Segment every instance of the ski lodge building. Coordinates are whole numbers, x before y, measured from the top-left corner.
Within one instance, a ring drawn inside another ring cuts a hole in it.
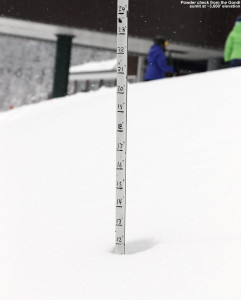
[[[129,71],[130,75],[136,76],[137,81],[142,81],[145,68],[145,58],[154,37],[158,35],[165,36],[169,41],[167,56],[169,61],[175,68],[178,75],[217,69],[223,67],[223,50],[226,37],[232,28],[236,17],[241,13],[241,8],[192,8],[188,5],[183,3],[188,1],[170,0],[129,0]],[[72,45],[89,49],[110,51],[114,57],[116,49],[116,23],[117,1],[109,0],[104,1],[98,0],[81,1],[77,0],[44,0],[38,1],[20,0],[2,0],[0,8],[0,45],[2,36],[21,38],[25,41],[30,40],[51,42],[56,44],[55,66],[53,74],[53,97],[59,97],[67,94],[67,88]]]

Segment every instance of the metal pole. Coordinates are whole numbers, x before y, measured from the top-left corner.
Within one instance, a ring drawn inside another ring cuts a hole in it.
[[[143,81],[144,79],[145,62],[145,56],[139,55],[138,58],[138,64],[137,73],[137,77],[136,81],[139,82]]]
[[[117,120],[116,151],[116,228],[115,253],[120,254],[125,254],[125,240],[126,206],[126,158],[127,136],[127,87],[128,65],[128,18],[129,0],[118,0],[117,7]]]
[[[57,37],[56,56],[54,74],[53,92],[52,95],[53,98],[62,97],[67,95],[68,80],[70,63],[71,53],[72,40],[73,36],[59,34]]]

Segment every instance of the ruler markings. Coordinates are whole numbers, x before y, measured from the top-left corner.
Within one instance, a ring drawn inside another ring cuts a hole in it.
[[[117,180],[116,189],[116,230],[115,249],[115,253],[120,254],[125,254],[125,240],[126,206],[126,151],[127,139],[126,135],[127,127],[127,80],[128,68],[127,64],[128,60],[128,16],[129,0],[117,0],[117,40],[117,89],[117,117],[116,134],[117,139],[116,158],[117,162],[116,169],[116,176]]]

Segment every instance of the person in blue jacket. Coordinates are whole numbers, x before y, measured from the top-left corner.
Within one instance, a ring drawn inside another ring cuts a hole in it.
[[[147,60],[147,66],[144,79],[147,81],[152,80],[165,78],[165,73],[167,72],[172,73],[174,70],[172,66],[168,66],[167,63],[167,59],[165,53],[166,47],[168,43],[166,39],[162,37],[158,37],[154,39],[154,43],[155,43],[151,48],[148,53]]]

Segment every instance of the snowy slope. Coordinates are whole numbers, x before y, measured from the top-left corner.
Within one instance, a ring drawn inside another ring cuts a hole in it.
[[[100,300],[241,300],[241,294],[241,138],[241,110],[240,91],[241,69],[237,68],[177,78],[130,85],[129,90],[128,111],[127,256],[113,255],[115,212],[115,89],[103,89],[99,91],[46,102],[24,107],[0,114],[0,300],[64,300],[69,299]]]

